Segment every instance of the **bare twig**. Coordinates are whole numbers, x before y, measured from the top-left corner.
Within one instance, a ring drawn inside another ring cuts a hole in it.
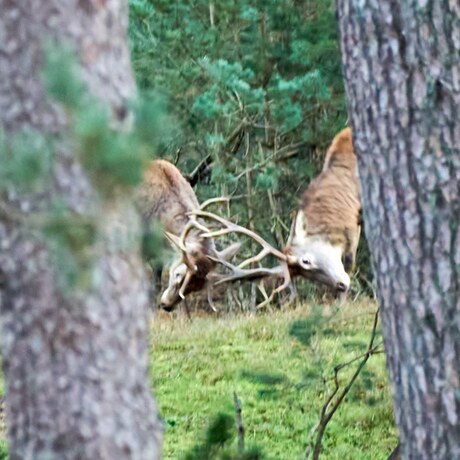
[[[215,17],[214,19],[215,11],[215,7],[213,2],[209,3],[209,12],[210,24],[211,28],[214,28],[215,24]]]
[[[189,183],[190,183],[192,187],[198,182],[200,178],[210,166],[212,162],[212,158],[210,153],[204,157],[190,174],[184,175],[184,176]]]
[[[374,322],[368,347],[365,353],[360,357],[350,360],[349,362],[339,365],[334,368],[334,387],[323,405],[320,415],[319,423],[311,433],[311,438],[316,437],[313,448],[310,443],[305,453],[305,459],[312,458],[312,460],[318,460],[322,449],[322,441],[327,425],[330,421],[348,393],[370,357],[378,352],[382,352],[378,348],[380,344],[374,345],[377,332],[378,319],[379,315],[379,308],[374,314]],[[345,387],[339,394],[340,386],[338,375],[341,370],[359,359],[361,359],[353,375]]]

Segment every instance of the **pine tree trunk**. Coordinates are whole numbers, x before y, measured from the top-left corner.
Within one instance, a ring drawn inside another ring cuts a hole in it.
[[[148,318],[146,284],[136,243],[120,245],[118,237],[136,235],[138,220],[128,199],[114,197],[110,203],[98,201],[85,172],[68,143],[57,154],[50,182],[43,193],[25,195],[12,188],[0,197],[0,253],[1,335],[11,459],[159,459],[162,433],[148,379]],[[126,100],[134,95],[135,89],[126,42],[127,6],[124,0],[31,0],[27,2],[0,0],[0,123],[7,138],[27,127],[65,137],[66,118],[64,112],[49,102],[42,85],[43,49],[50,40],[75,48],[83,69],[83,80],[92,95],[104,101],[114,115],[123,118]],[[83,294],[77,290],[65,292],[58,283],[59,277],[50,252],[41,235],[27,227],[27,217],[37,211],[46,212],[58,196],[75,215],[98,217],[100,235],[93,249],[96,260],[92,273],[93,287]]]
[[[460,458],[460,80],[460,5],[459,1],[423,0],[413,1],[401,0],[337,0],[341,45],[350,116],[359,163],[365,224],[377,280],[387,361],[393,388],[394,408],[402,445],[401,458],[419,460],[451,460]]]

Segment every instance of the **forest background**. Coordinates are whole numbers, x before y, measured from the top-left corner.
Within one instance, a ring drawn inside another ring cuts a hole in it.
[[[272,244],[282,248],[286,241],[293,212],[297,207],[304,189],[321,168],[325,151],[336,133],[347,124],[346,102],[341,67],[334,4],[329,0],[274,0],[215,2],[206,1],[130,0],[130,40],[133,64],[139,89],[154,93],[157,100],[162,100],[167,119],[163,119],[158,154],[176,164],[193,185],[200,200],[218,196],[232,197],[227,214],[235,221],[256,231]],[[371,293],[371,272],[365,236],[360,245],[352,294]],[[302,290],[313,291],[311,283],[305,283]],[[243,250],[248,252],[254,249],[249,245]]]

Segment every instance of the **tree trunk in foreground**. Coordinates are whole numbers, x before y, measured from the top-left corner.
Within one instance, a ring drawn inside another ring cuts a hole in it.
[[[0,214],[0,255],[1,333],[11,459],[159,459],[162,432],[148,380],[148,317],[146,287],[138,250],[134,244],[120,245],[117,237],[135,233],[138,220],[128,200],[116,199],[101,203],[71,148],[58,151],[53,167],[52,178],[44,193],[26,195],[11,189],[0,197],[0,204],[15,212]],[[14,133],[30,127],[44,133],[65,133],[66,120],[63,111],[48,102],[41,80],[44,44],[53,38],[57,43],[74,46],[83,69],[83,80],[92,94],[105,102],[114,113],[122,113],[126,99],[134,95],[134,85],[126,43],[127,5],[123,0],[32,0],[27,2],[0,0],[0,123],[8,141]],[[93,249],[96,261],[92,272],[93,286],[88,292],[64,292],[58,285],[58,277],[50,253],[41,236],[13,217],[19,210],[26,223],[29,210],[47,211],[56,196],[75,214],[98,220],[99,237]]]
[[[401,441],[403,459],[451,460],[460,458],[460,58],[460,3],[456,0],[401,0],[337,0],[342,52],[350,116],[358,156],[365,223],[374,266],[381,309],[384,340],[393,392],[395,413]]]

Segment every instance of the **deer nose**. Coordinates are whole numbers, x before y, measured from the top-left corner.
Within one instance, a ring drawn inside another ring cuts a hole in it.
[[[174,305],[168,304],[164,304],[160,303],[160,308],[168,312],[169,312],[173,311],[174,307]]]
[[[342,282],[338,282],[336,285],[336,290],[339,292],[346,292],[348,288],[346,284]]]

